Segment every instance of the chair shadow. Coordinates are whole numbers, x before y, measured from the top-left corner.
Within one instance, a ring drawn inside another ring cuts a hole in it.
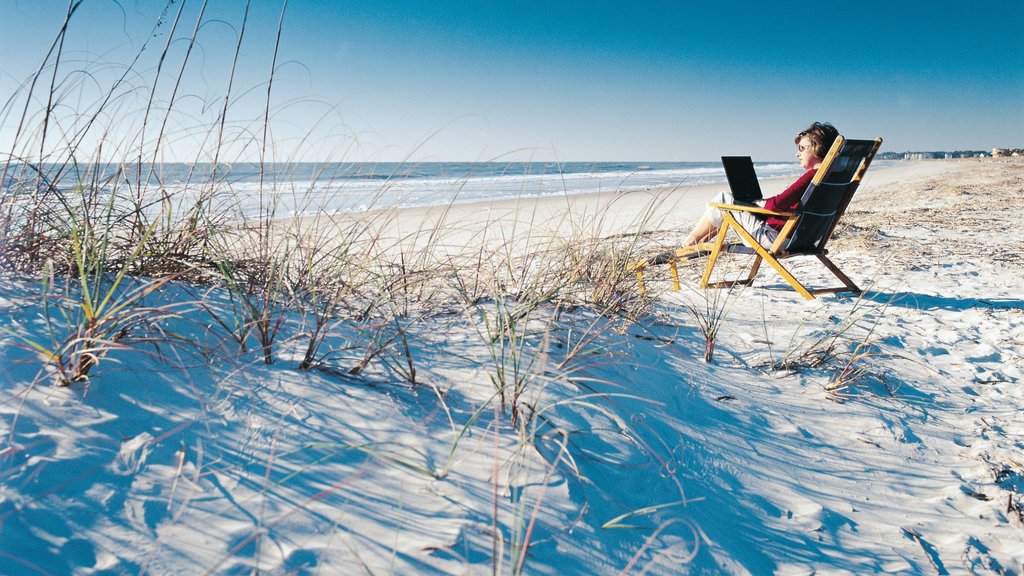
[[[938,309],[950,311],[973,309],[1024,309],[1024,299],[1016,298],[976,298],[952,297],[903,291],[891,293],[887,292],[865,291],[861,297],[865,300],[887,305],[920,310]]]

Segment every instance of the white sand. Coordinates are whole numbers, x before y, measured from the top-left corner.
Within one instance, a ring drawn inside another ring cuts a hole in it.
[[[552,320],[540,310],[510,329],[522,339],[497,348],[483,320],[499,303],[426,319],[404,317],[409,350],[396,344],[363,376],[293,370],[303,343],[299,318],[288,317],[276,365],[264,366],[255,355],[231,361],[224,346],[208,358],[186,347],[116,351],[101,363],[90,385],[59,389],[37,379],[39,359],[23,346],[0,346],[4,369],[0,422],[0,573],[368,573],[429,574],[511,572],[520,561],[528,574],[714,574],[1021,573],[1024,555],[1024,293],[1022,237],[1012,229],[1024,208],[1024,162],[937,161],[910,164],[869,174],[833,244],[836,262],[868,291],[863,300],[845,296],[804,301],[766,270],[753,288],[709,295],[692,289],[696,269],[687,270],[687,290],[674,294],[656,273],[651,288],[661,294],[651,315],[627,326],[580,309]],[[517,250],[562,233],[613,205],[601,233],[632,234],[652,196],[666,199],[649,239],[652,250],[679,237],[714,190],[707,188],[455,207],[451,234],[486,242],[515,233]],[[34,280],[0,280],[0,330],[44,340],[48,337]],[[498,366],[526,378],[522,401],[536,405],[538,417],[518,434],[493,402]],[[729,311],[713,362],[705,363],[697,316],[716,295]],[[388,326],[334,324],[328,343],[340,358],[370,337],[388,337]],[[169,329],[214,346],[225,336],[194,310],[169,321]],[[427,229],[437,212],[417,209],[387,220],[394,238]],[[154,305],[192,299],[183,286],[158,293]],[[418,386],[401,384],[408,357],[415,363]],[[796,267],[800,277],[825,282],[813,263]],[[523,557],[516,542],[530,543]]]
[[[516,200],[466,203],[447,206],[383,210],[339,216],[330,220],[305,218],[300,225],[305,229],[314,226],[346,228],[354,222],[364,227],[366,235],[381,239],[380,244],[392,251],[429,245],[456,252],[485,247],[509,246],[519,255],[549,244],[552,238],[576,238],[583,232],[592,237],[632,236],[639,233],[661,239],[668,246],[684,238],[710,199],[727,188],[726,184],[682,185],[677,187],[631,192],[613,192],[557,197],[526,197]],[[904,162],[895,167],[880,168],[866,175],[862,190],[935,177],[956,168],[955,162]],[[780,192],[789,184],[789,180],[775,179],[762,182],[762,188],[768,195]]]

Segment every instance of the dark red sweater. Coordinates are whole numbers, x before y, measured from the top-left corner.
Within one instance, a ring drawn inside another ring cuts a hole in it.
[[[781,212],[794,212],[799,205],[800,199],[816,173],[818,169],[810,169],[785,190],[781,193],[767,199],[766,203],[764,207],[769,210]],[[786,222],[786,219],[775,217],[768,217],[766,223],[775,230],[781,230]]]

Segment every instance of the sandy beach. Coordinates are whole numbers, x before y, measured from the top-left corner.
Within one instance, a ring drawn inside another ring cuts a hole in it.
[[[314,331],[310,313],[284,309],[272,365],[264,363],[255,346],[238,353],[227,321],[213,322],[210,309],[228,319],[233,300],[226,292],[174,282],[146,295],[146,307],[161,311],[158,340],[116,345],[84,382],[56,388],[38,350],[22,342],[51,338],[61,320],[43,309],[36,279],[10,276],[0,280],[0,359],[5,367],[0,408],[0,573],[541,574],[1020,574],[1024,564],[1024,237],[1014,228],[1024,210],[1024,161],[1016,158],[910,162],[869,172],[832,243],[835,262],[867,292],[803,300],[768,269],[751,287],[726,291],[697,291],[698,261],[683,268],[684,290],[672,292],[663,270],[650,275],[651,303],[636,317],[580,305],[559,306],[553,296],[439,303],[443,293],[422,288],[388,319],[348,317],[328,321],[316,370],[295,369]],[[386,258],[419,247],[435,258],[558,250],[569,239],[615,244],[626,238],[634,255],[674,247],[719,186],[520,200],[292,221],[286,229],[357,230]],[[714,359],[703,361],[708,321],[717,331]],[[812,263],[795,265],[798,274],[815,280],[820,271]],[[782,189],[784,182],[764,182],[766,194]]]
[[[570,239],[584,234],[593,240],[637,237],[654,244],[655,251],[673,248],[687,233],[712,198],[727,188],[727,184],[683,185],[639,191],[586,194],[567,196],[529,197],[428,207],[393,209],[347,214],[331,218],[320,217],[300,219],[296,225],[305,230],[318,225],[326,230],[359,226],[365,239],[372,237],[380,246],[388,248],[384,253],[427,247],[456,254],[503,248],[520,257],[531,251],[540,249],[558,239]],[[858,205],[891,194],[894,188],[906,188],[914,182],[927,181],[963,168],[955,162],[919,161],[868,171],[857,199]],[[788,179],[768,179],[761,183],[766,195],[778,193],[790,183]]]

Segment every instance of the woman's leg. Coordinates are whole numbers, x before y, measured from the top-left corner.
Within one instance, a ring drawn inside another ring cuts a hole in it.
[[[683,247],[710,241],[716,237],[715,236],[723,221],[722,212],[715,208],[708,206],[704,213],[698,221],[684,242]],[[733,203],[733,198],[730,191],[724,191],[711,200],[714,202],[728,204]]]
[[[702,216],[686,239],[683,244],[684,247],[709,241],[714,238],[718,228],[706,215]]]
[[[765,248],[770,248],[778,236],[778,232],[767,225],[765,221],[753,214],[745,212],[738,212],[733,214],[739,224],[746,230]]]

